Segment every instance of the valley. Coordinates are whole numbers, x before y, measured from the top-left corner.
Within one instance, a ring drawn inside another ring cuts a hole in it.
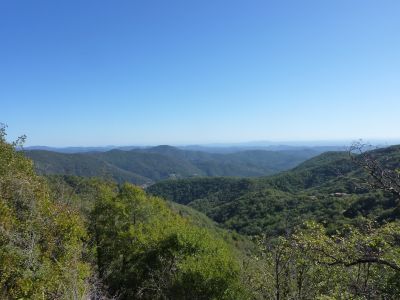
[[[170,146],[159,146],[145,148],[125,150],[115,149],[107,151],[93,152],[66,153],[43,150],[25,150],[26,155],[34,161],[36,169],[42,175],[57,174],[109,178],[121,183],[126,181],[143,186],[148,186],[158,181],[173,178],[182,178],[212,176],[253,177],[274,174],[292,168],[302,162],[323,152],[327,148],[321,147],[301,147],[277,151],[259,150],[241,150],[228,153],[215,153],[203,151],[184,150]]]

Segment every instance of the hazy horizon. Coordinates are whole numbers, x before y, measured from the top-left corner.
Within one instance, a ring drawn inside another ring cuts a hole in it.
[[[26,135],[25,147],[46,147],[57,148],[80,147],[106,147],[153,146],[167,145],[174,146],[194,146],[217,147],[249,145],[256,146],[259,144],[263,146],[276,145],[314,146],[328,146],[349,145],[354,142],[361,141],[367,144],[376,145],[389,145],[400,144],[400,137],[396,138],[392,138],[372,137],[368,138],[362,137],[329,139],[330,138],[312,139],[304,139],[300,138],[296,139],[259,139],[241,140],[233,139],[209,140],[201,141],[197,140],[187,141],[175,141],[166,139],[162,139],[158,141],[151,141],[147,142],[133,141],[129,142],[129,137],[126,142],[116,143],[107,142],[107,141],[100,143],[67,143],[55,144],[51,142],[45,143],[35,143],[27,133],[22,131],[18,132],[7,124],[2,122],[0,122],[6,125],[7,136],[7,140],[12,141],[23,135]]]
[[[45,147],[57,149],[74,148],[112,148],[135,147],[154,147],[161,146],[184,147],[194,147],[217,148],[227,148],[231,147],[246,148],[258,147],[263,148],[281,146],[304,147],[327,147],[331,146],[334,147],[349,146],[355,142],[361,141],[368,145],[377,146],[393,145],[400,144],[400,139],[358,139],[346,140],[316,140],[312,141],[302,140],[277,141],[267,140],[253,141],[231,142],[201,143],[156,143],[142,144],[138,143],[124,144],[110,144],[88,145],[83,144],[73,145],[67,145],[55,146],[50,144],[44,145],[25,143],[24,147],[26,148]]]

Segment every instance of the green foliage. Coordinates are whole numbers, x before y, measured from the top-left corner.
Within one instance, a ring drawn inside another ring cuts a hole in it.
[[[224,233],[205,217],[199,215],[197,221],[188,221],[188,215],[194,213],[185,210],[186,216],[182,217],[182,207],[179,213],[176,206],[172,209],[161,199],[149,196],[141,189],[128,184],[119,187],[115,183],[94,179],[54,176],[43,178],[36,175],[31,161],[25,158],[22,152],[15,151],[14,146],[6,143],[2,135],[0,146],[0,294],[3,299],[75,299],[104,294],[101,290],[101,285],[113,296],[128,299],[247,299],[248,294],[242,282],[242,275],[237,251],[232,249],[233,241],[230,234]],[[87,248],[83,243],[88,239],[94,248]],[[97,277],[102,283],[96,283]],[[92,286],[88,285],[90,279]]]
[[[244,297],[243,290],[240,284],[239,266],[230,248],[223,240],[215,238],[206,230],[191,225],[188,221],[169,209],[165,202],[157,198],[147,196],[142,190],[125,183],[116,194],[110,189],[103,190],[101,199],[97,200],[93,213],[92,233],[95,238],[97,253],[97,259],[100,275],[112,294],[116,294],[123,299],[141,298],[148,299],[166,298],[171,299],[236,299]]]
[[[324,223],[331,233],[345,224],[356,224],[361,217],[376,219],[380,222],[394,220],[400,217],[397,199],[392,195],[378,191],[365,184],[367,177],[366,173],[351,160],[347,152],[328,152],[303,163],[294,169],[272,176],[254,179],[214,178],[197,178],[181,180],[170,180],[157,183],[146,189],[150,193],[195,208],[225,227],[248,235],[252,235],[264,233],[270,235],[281,235],[291,230],[305,220],[313,220]],[[375,154],[378,159],[394,168],[400,165],[399,157],[400,147],[390,147],[383,150],[377,150]]]
[[[160,182],[151,186],[147,190],[148,192],[155,195],[161,195],[166,199],[182,204],[188,204],[198,199],[203,199],[212,196],[217,199],[218,202],[228,202],[242,194],[246,193],[252,186],[253,182],[249,179],[239,179],[223,177],[219,177],[215,178],[196,178],[177,180],[168,180]]]
[[[360,228],[349,226],[333,235],[328,234],[323,226],[314,222],[308,222],[292,235],[285,238],[269,239],[265,237],[259,241],[261,253],[259,260],[263,264],[265,273],[258,287],[264,297],[278,299],[398,299],[400,295],[399,283],[400,277],[400,256],[399,223],[390,223],[383,226],[367,222]]]
[[[85,281],[90,272],[89,264],[84,263],[82,258],[83,244],[82,240],[86,238],[85,228],[78,212],[63,204],[52,200],[49,196],[49,192],[45,183],[42,179],[35,175],[32,162],[24,157],[22,153],[16,152],[14,147],[21,143],[8,144],[5,140],[5,132],[3,127],[0,136],[0,298],[5,299],[69,299],[83,296],[86,288]]]
[[[219,238],[223,238],[232,248],[236,252],[236,256],[241,259],[245,259],[247,255],[251,254],[255,250],[255,246],[252,240],[248,237],[244,235],[239,234],[233,230],[227,230],[221,227],[219,224],[212,220],[202,213],[188,206],[178,204],[173,202],[167,201],[167,205],[175,212],[187,220],[190,224],[207,230],[211,234],[215,237]]]
[[[111,181],[70,176],[48,176],[44,178],[36,175],[31,161],[15,150],[23,140],[10,144],[5,141],[5,127],[0,127],[0,299],[53,299],[102,298],[106,294],[119,299],[393,299],[400,299],[400,225],[399,221],[400,211],[396,195],[362,184],[368,177],[356,161],[343,152],[326,153],[303,163],[293,170],[272,176],[254,179],[224,178],[193,178],[160,182],[149,187],[146,192],[130,184],[118,185]],[[247,172],[247,177],[258,172],[254,165],[271,168],[271,160],[279,161],[279,155],[264,157],[262,152],[237,153],[211,156],[202,152],[184,151],[166,146],[128,152],[116,151],[71,155],[37,152],[37,167],[46,173],[61,172],[146,183],[172,176],[179,177]],[[392,170],[399,169],[400,146],[372,151],[370,156]],[[255,250],[250,241],[234,231],[251,235],[263,234],[258,241],[258,255],[250,256]],[[156,196],[162,196],[177,203],[168,202]],[[223,230],[217,223],[232,231]]]

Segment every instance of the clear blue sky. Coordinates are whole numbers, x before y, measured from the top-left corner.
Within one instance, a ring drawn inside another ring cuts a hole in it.
[[[52,146],[83,145],[175,144],[186,143],[233,142],[259,140],[322,140],[372,138],[400,138],[400,1],[396,0],[274,1],[231,0],[191,1],[187,0],[89,1],[33,1],[1,0],[0,5],[0,121],[8,124],[10,139],[21,134],[28,134],[28,145],[48,145]]]

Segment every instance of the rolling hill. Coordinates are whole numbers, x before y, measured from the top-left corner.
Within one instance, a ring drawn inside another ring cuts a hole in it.
[[[43,150],[28,150],[24,153],[34,161],[36,169],[40,174],[54,174],[109,178],[121,183],[125,181],[145,186],[161,180],[169,179],[211,176],[254,177],[274,174],[294,167],[300,163],[321,153],[324,148],[297,148],[289,150],[276,151],[252,150],[229,153],[213,153],[201,151],[184,150],[174,147],[164,145],[155,147],[132,149],[128,151],[116,149],[101,152],[65,153]]]
[[[271,234],[282,234],[305,221],[310,219],[325,223],[332,231],[342,224],[357,222],[361,219],[367,217],[372,218],[380,222],[400,217],[400,211],[397,204],[398,200],[392,194],[373,189],[365,184],[367,174],[356,164],[350,158],[347,152],[327,152],[304,162],[291,170],[267,177],[241,179],[235,178],[194,178],[179,180],[170,180],[159,182],[147,188],[148,192],[175,202],[187,205],[204,213],[215,221],[230,229],[249,235],[264,233]],[[400,146],[393,146],[383,149],[375,150],[370,153],[384,165],[394,169],[400,167]]]

